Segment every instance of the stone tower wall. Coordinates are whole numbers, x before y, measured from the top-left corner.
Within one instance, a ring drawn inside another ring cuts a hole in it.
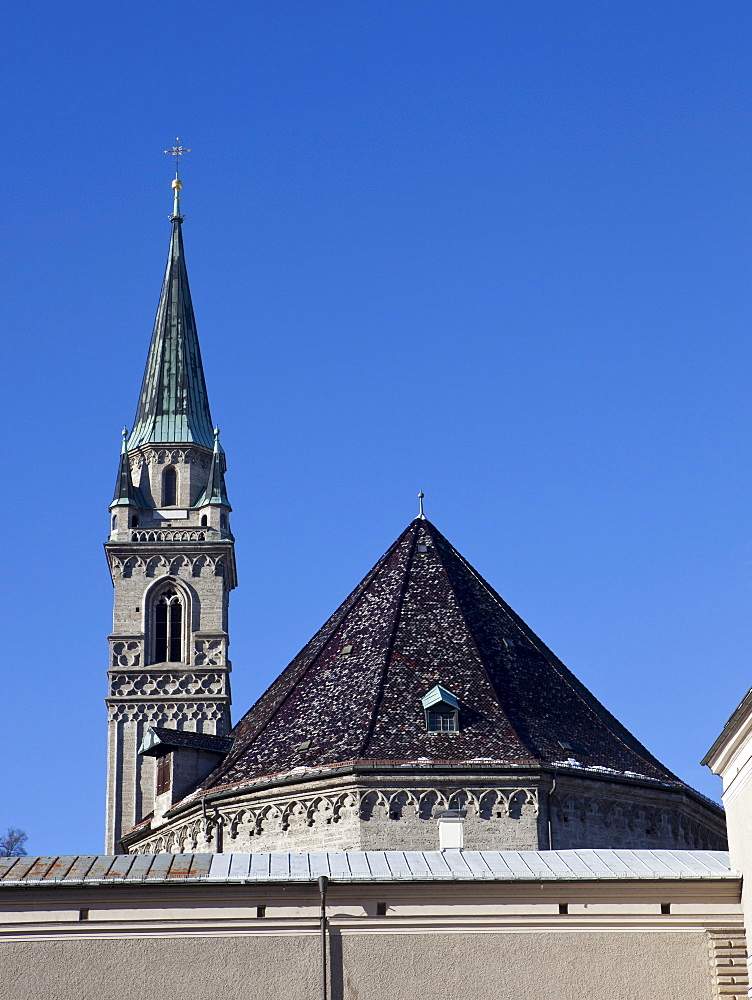
[[[178,503],[170,508],[141,509],[119,506],[112,509],[111,535],[106,548],[114,589],[113,632],[109,637],[108,706],[108,774],[106,852],[117,853],[121,835],[153,810],[154,760],[137,754],[147,726],[160,726],[214,734],[227,733],[231,727],[230,704],[228,613],[229,592],[235,585],[234,544],[229,525],[229,509],[223,504],[191,509],[187,501],[195,502],[206,485],[212,453],[200,447],[141,447],[131,458],[133,477],[147,500],[160,505],[164,469],[170,464],[178,472]],[[166,586],[172,586],[180,597],[183,619],[181,660],[157,662],[154,628],[154,602]]]

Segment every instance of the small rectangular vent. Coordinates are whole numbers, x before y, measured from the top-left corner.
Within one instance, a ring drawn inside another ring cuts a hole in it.
[[[296,750],[298,752],[303,752],[309,750],[311,746],[311,740],[307,740],[302,742],[297,745]]]
[[[417,551],[420,553],[427,553],[428,551],[428,546],[424,544],[419,544],[417,547]]]
[[[347,644],[342,647],[342,655],[351,655],[354,650],[354,646],[351,644]]]

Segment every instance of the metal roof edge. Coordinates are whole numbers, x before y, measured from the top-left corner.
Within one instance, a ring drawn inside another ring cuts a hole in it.
[[[79,861],[79,856],[62,858],[69,863],[64,874],[47,878],[46,873],[60,870],[58,856],[20,859],[19,871],[36,873],[31,877],[12,878],[13,864],[0,877],[0,888],[43,888],[168,885],[237,885],[263,883],[314,885],[323,872],[336,884],[481,882],[495,883],[682,882],[738,881],[742,875],[730,867],[727,851],[573,849],[556,851],[383,851],[287,852],[169,855],[82,856],[88,863],[84,872],[72,878],[66,876]]]

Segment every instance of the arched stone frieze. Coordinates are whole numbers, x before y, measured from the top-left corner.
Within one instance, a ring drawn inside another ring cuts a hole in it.
[[[468,808],[468,817],[492,828],[521,818],[526,814],[537,815],[537,793],[535,788],[512,788],[503,789],[390,789],[374,788],[340,792],[336,795],[318,794],[284,797],[273,801],[249,803],[231,810],[217,805],[211,815],[200,815],[184,821],[170,835],[162,834],[162,842],[171,835],[178,840],[190,837],[192,843],[203,837],[210,850],[217,825],[222,824],[226,845],[236,844],[235,849],[273,850],[290,848],[291,844],[305,843],[306,838],[333,836],[333,828],[343,824],[356,839],[360,824],[372,822],[408,824],[407,828],[418,823],[418,837],[434,842],[436,814],[453,802],[464,802]],[[159,837],[150,837],[133,849],[152,851]]]

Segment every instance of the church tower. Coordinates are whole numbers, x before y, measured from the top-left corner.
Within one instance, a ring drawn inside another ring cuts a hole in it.
[[[225,482],[225,456],[211,418],[184,255],[180,195],[182,184],[176,173],[169,254],[133,429],[124,433],[114,499],[110,506],[110,535],[105,548],[114,587],[113,631],[109,637],[108,750],[106,853],[120,853],[120,837],[153,810],[155,759],[137,754],[147,727],[162,726],[208,734],[226,734],[231,727],[228,646],[228,598],[236,583],[234,547]]]

